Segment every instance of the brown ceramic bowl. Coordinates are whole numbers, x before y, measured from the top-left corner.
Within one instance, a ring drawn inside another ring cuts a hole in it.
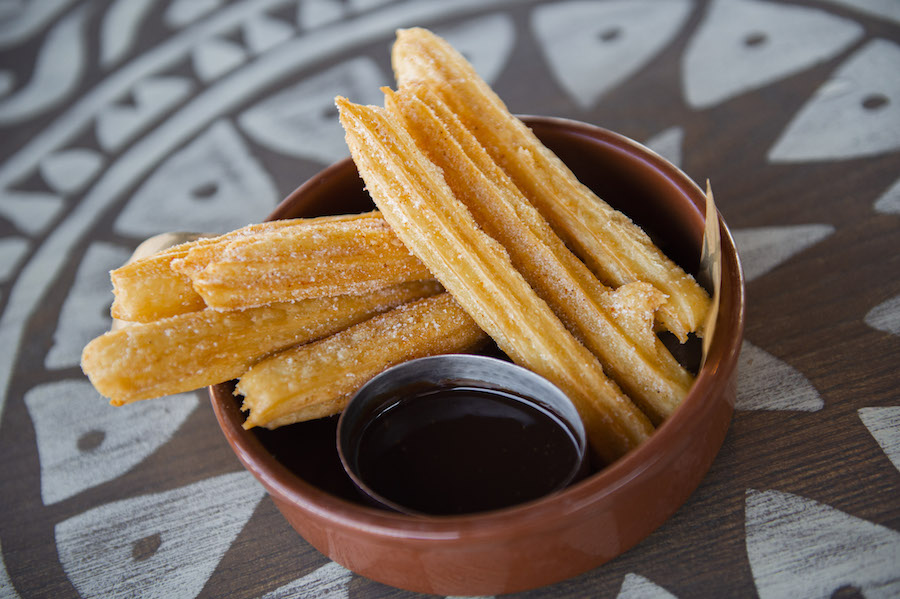
[[[530,589],[560,581],[601,565],[628,550],[662,524],[685,502],[708,470],[726,435],[735,402],[736,365],[743,334],[744,292],[740,263],[730,234],[723,221],[721,228],[723,252],[721,306],[710,354],[685,402],[645,443],[616,462],[559,493],[515,507],[465,516],[415,517],[366,506],[341,469],[335,446],[335,418],[303,423],[272,431],[242,430],[243,415],[230,383],[211,387],[211,400],[222,430],[243,465],[259,479],[290,524],[321,553],[361,575],[399,588],[445,595],[489,595]],[[541,117],[525,119],[540,139],[563,159],[582,181],[644,228],[671,258],[690,271],[697,266],[704,226],[705,195],[686,175],[656,154],[620,135],[578,122]],[[363,211],[373,208],[350,159],[329,167],[292,193],[271,215],[271,219]]]

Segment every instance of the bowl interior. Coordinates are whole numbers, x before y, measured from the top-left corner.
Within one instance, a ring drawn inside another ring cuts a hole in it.
[[[722,222],[723,282],[717,330],[708,358],[684,404],[644,444],[610,466],[558,494],[524,505],[486,514],[425,519],[380,511],[365,504],[342,468],[335,445],[337,417],[296,424],[271,431],[263,429],[243,430],[238,398],[233,397],[233,382],[211,387],[211,398],[221,426],[239,458],[273,494],[340,520],[404,531],[410,535],[427,536],[430,531],[455,530],[468,521],[479,523],[480,534],[489,534],[484,522],[504,522],[551,517],[562,505],[568,513],[608,495],[677,452],[700,427],[717,429],[702,432],[717,437],[716,452],[727,429],[732,407],[713,421],[704,422],[712,401],[731,392],[730,402],[733,407],[733,376],[742,337],[744,307],[742,274],[729,229]],[[696,274],[704,228],[705,194],[677,168],[640,145],[614,133],[585,124],[554,118],[524,117],[539,138],[563,160],[585,185],[641,226],[668,256],[690,273]],[[348,159],[331,166],[293,192],[270,215],[269,220],[366,211],[375,209],[352,162]],[[687,497],[679,493],[665,509],[671,514]],[[713,458],[697,463],[704,473]],[[696,345],[687,352],[696,357]]]

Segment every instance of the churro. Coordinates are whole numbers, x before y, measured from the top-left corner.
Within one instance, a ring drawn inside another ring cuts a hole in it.
[[[190,252],[185,259],[175,264],[173,268],[190,273],[192,286],[210,308],[221,310],[241,309],[273,303],[348,294],[357,295],[396,284],[433,278],[426,267],[410,253],[376,211],[350,219],[298,219],[295,225],[230,242],[213,257],[204,256],[199,259]],[[193,268],[201,262],[204,268]],[[206,254],[205,248],[196,248]]]
[[[129,322],[151,322],[176,315],[200,310],[206,307],[204,300],[194,289],[187,273],[177,270],[172,266],[186,259],[190,252],[204,251],[206,256],[214,256],[226,243],[236,239],[291,225],[291,221],[284,220],[250,225],[223,235],[206,237],[173,246],[164,250],[128,263],[110,272],[114,296],[110,314],[117,320]]]
[[[259,362],[240,378],[236,391],[244,397],[242,409],[250,411],[243,428],[259,426],[270,428],[335,414],[343,410],[351,395],[375,375],[391,366],[407,360],[444,353],[454,353],[472,350],[488,338],[448,293],[441,294],[394,308],[321,340],[286,350]]]
[[[194,290],[189,278],[171,268],[172,260],[187,253],[187,249],[177,246],[170,252],[164,251],[122,266],[110,272],[110,276],[113,286],[114,299],[111,308],[111,315],[117,320],[129,322],[148,322],[203,309],[206,303]]]
[[[472,135],[441,100],[432,96],[425,87],[407,87],[395,92],[387,90],[386,107],[405,122],[419,149],[440,168],[450,189],[469,210],[479,225],[508,251],[513,265],[583,344],[598,357],[605,370],[656,424],[662,422],[680,403],[692,384],[693,378],[673,357],[653,332],[653,313],[664,301],[664,295],[646,283],[632,283],[619,289],[631,300],[625,303],[613,297],[617,292],[604,287],[553,231],[549,225]],[[644,322],[644,330],[633,331],[618,324],[627,308],[633,312],[629,320],[633,326]]]
[[[499,243],[481,230],[466,207],[456,198],[444,180],[440,170],[420,151],[402,124],[384,109],[357,105],[338,97],[339,115],[352,156],[374,201],[396,233],[478,324],[516,362],[540,374],[558,386],[571,397],[584,421],[595,455],[604,462],[613,461],[646,439],[654,429],[648,419],[604,372],[596,357],[572,336],[559,319],[513,266],[507,253]]]
[[[400,88],[422,82],[447,104],[546,219],[559,235],[602,281],[614,287],[637,281],[646,281],[667,295],[666,300],[657,313],[659,324],[684,342],[690,332],[699,332],[709,305],[709,297],[696,281],[662,253],[642,230],[625,215],[609,206],[583,185],[556,155],[541,143],[529,128],[510,113],[502,101],[478,75],[464,57],[445,41],[427,30],[415,28],[399,31],[392,51],[392,63]]]
[[[377,212],[370,213],[282,220],[252,225],[221,235],[207,237],[179,245],[129,263],[110,272],[114,293],[111,313],[118,321],[148,322],[209,307],[218,310],[241,309],[294,300],[349,294],[360,294],[391,285],[432,278],[426,268],[402,245]]]
[[[239,311],[220,312],[208,309],[182,314],[148,323],[135,324],[103,334],[89,343],[82,353],[82,368],[98,391],[116,405],[187,391],[233,379],[244,373],[253,363],[274,352],[329,335],[400,304],[437,293],[441,287],[433,282],[418,282],[388,288],[365,295],[313,299]]]

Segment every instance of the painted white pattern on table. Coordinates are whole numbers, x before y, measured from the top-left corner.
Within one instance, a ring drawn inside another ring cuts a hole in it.
[[[843,160],[877,155],[900,149],[900,71],[900,46],[888,40],[878,39],[870,42],[847,59],[815,93],[796,115],[768,153],[768,159],[774,163]]]
[[[222,0],[172,0],[168,7],[163,14],[163,20],[170,28],[180,28],[198,20],[204,16],[214,11],[222,5]]]
[[[105,67],[110,67],[118,63],[125,58],[133,46],[142,23],[156,3],[161,0],[116,0],[110,6],[103,18],[100,28],[100,64]]]
[[[69,5],[75,2],[75,0],[29,0],[15,3],[7,2],[0,6],[0,49],[15,45],[29,38],[40,30],[51,21]]]
[[[834,5],[841,6],[852,10],[856,10],[871,15],[887,19],[895,22],[900,23],[900,3],[895,0],[822,0]]]
[[[560,85],[578,105],[584,108],[591,108],[604,93],[618,85],[652,60],[678,33],[692,9],[692,3],[686,0],[659,2],[648,0],[615,0],[606,2],[575,1],[540,5],[534,9],[530,22],[553,74]]]
[[[505,67],[510,57],[515,41],[516,34],[514,25],[509,17],[503,14],[496,14],[487,17],[471,20],[455,26],[434,28],[434,32],[446,40],[456,49],[464,55],[482,79],[491,86]]]
[[[46,229],[58,215],[64,206],[63,197],[47,192],[9,190],[0,189],[0,214],[11,222],[22,232],[29,235],[38,235]]]
[[[775,410],[812,412],[820,410],[824,407],[824,402],[816,389],[805,376],[793,367],[762,349],[745,340],[742,344],[737,377],[737,393],[735,409],[744,411]]]
[[[325,26],[343,19],[394,1],[389,0],[302,0],[298,2],[297,13],[297,23],[303,29],[313,29]]]
[[[157,76],[144,79],[136,83],[131,91],[129,103],[111,103],[97,116],[95,130],[97,140],[103,151],[112,152],[120,150],[151,123],[168,112],[178,104],[189,97],[194,88],[194,82],[188,78],[171,76]]]
[[[0,124],[11,124],[26,120],[57,106],[75,90],[83,75],[86,64],[83,30],[88,12],[82,8],[74,11],[52,28],[46,36],[37,58],[31,78],[22,88],[0,100]]]
[[[285,4],[291,0],[249,0],[224,8],[200,25],[187,29],[150,50],[100,82],[96,87],[85,93],[47,127],[31,139],[18,151],[0,164],[0,193],[30,175],[41,159],[47,154],[69,143],[111,105],[124,97],[137,82],[175,66],[188,56],[199,40],[223,32],[230,31],[258,12]]]
[[[234,70],[248,61],[248,54],[242,45],[225,39],[217,38],[212,38],[201,43],[195,48],[192,54],[192,62],[194,70],[203,82],[208,83]]]
[[[615,599],[676,599],[676,596],[644,577],[629,572],[625,577],[618,593]]]
[[[684,135],[683,129],[679,127],[670,127],[653,136],[645,142],[646,146],[676,166],[680,168],[682,161],[682,147]]]
[[[68,195],[82,190],[101,169],[105,160],[102,154],[88,148],[72,148],[47,155],[40,163],[39,168],[43,180],[50,186],[52,190],[63,195]]]
[[[53,344],[45,357],[44,366],[49,369],[70,367],[79,365],[82,350],[89,341],[109,330],[111,323],[109,309],[112,296],[109,271],[120,266],[126,262],[130,255],[129,250],[107,243],[97,242],[90,246],[77,270],[74,282],[63,304],[53,339]]]
[[[900,214],[900,179],[898,179],[875,201],[874,208],[876,212],[887,214]]]
[[[8,280],[27,253],[30,247],[30,243],[28,239],[16,236],[0,238],[0,282],[4,282]]]
[[[171,230],[184,230],[216,233],[224,232],[255,221],[272,209],[279,199],[279,193],[260,163],[249,152],[244,142],[228,120],[220,120],[182,149],[163,162],[160,166],[137,191],[115,221],[113,230],[127,235],[146,237]]]
[[[301,28],[308,29],[312,29],[324,26],[342,19],[349,11],[349,7],[339,0],[307,0],[302,2],[298,3],[298,23]]]
[[[36,236],[46,231],[53,223],[65,206],[64,198],[56,194],[44,191],[31,191],[5,190],[0,187],[0,214],[7,219],[21,232],[28,235]]]
[[[284,42],[289,41],[290,35],[290,27],[282,21],[277,19],[271,18],[265,15],[256,15],[253,17],[259,25],[255,38],[249,33],[251,25],[249,25],[252,19],[245,20],[245,24],[241,26],[243,31],[243,40],[245,47],[240,53],[244,58],[244,62],[239,63],[236,73],[233,71],[234,67],[223,70],[223,73],[231,72],[231,73],[239,76],[234,78],[236,80],[241,78],[240,66],[245,64],[249,56],[266,53],[268,49],[279,45]],[[657,151],[677,164],[681,161],[680,148],[682,141],[681,136],[676,140],[675,135],[683,136],[683,132],[676,128],[672,128],[660,133],[651,140],[647,142],[648,146],[652,142],[657,145]],[[137,125],[133,130],[128,138],[118,142],[118,146],[114,149],[111,141],[102,148],[107,151],[117,151],[129,143],[154,120],[164,115],[171,108],[178,104],[180,100],[163,110],[158,114],[143,120],[135,118]],[[334,564],[329,564],[320,569],[322,572],[317,571],[321,582],[327,589],[329,583],[343,576],[347,575],[346,571],[341,572],[342,568]],[[70,188],[67,192],[63,187],[63,182],[70,181],[63,177],[56,177],[56,183],[53,183],[53,177],[48,177],[44,171],[47,169],[45,165],[46,159],[42,158],[40,165],[41,170],[46,182],[57,191],[64,193],[72,193],[76,188]],[[140,168],[131,170],[127,169],[122,169],[123,176],[118,179],[118,183],[121,183],[119,189],[126,189],[140,179]],[[161,156],[167,155],[172,153],[172,148],[179,146],[176,134],[167,139],[172,143],[166,148],[167,143],[149,144],[146,146],[153,150],[159,150],[156,154],[156,160]],[[344,15],[351,14],[352,11],[362,10],[364,7],[368,7],[383,3],[383,0],[362,0],[351,5],[346,2],[342,4],[345,8]],[[476,45],[480,43],[485,47],[491,43],[496,43],[495,39],[491,38],[490,34],[484,34],[486,38],[480,39],[473,35],[471,38],[472,43]],[[183,191],[187,190],[187,192],[193,194],[193,191],[197,190],[199,186],[185,183],[179,187]],[[222,112],[217,113],[211,112],[212,118],[216,118],[228,109],[230,100],[226,100],[220,107]],[[243,98],[252,97],[252,92],[257,91],[262,88],[262,84],[258,84],[257,80],[255,83],[249,86],[251,93],[246,94]],[[38,289],[40,285],[39,277],[33,275],[28,282],[33,285],[32,289]],[[238,48],[233,38],[226,39],[223,37],[214,39],[224,41],[228,44]],[[108,131],[111,139],[114,137],[116,128],[110,124]],[[645,582],[650,585],[654,584],[636,575],[629,575],[629,577],[634,577],[633,584],[637,578]],[[57,156],[65,156],[64,153],[72,148],[68,149],[59,148],[62,152],[56,152]],[[451,35],[438,27],[437,31],[449,38]],[[233,107],[240,104],[241,99],[237,99],[229,105]],[[81,225],[90,224],[87,218],[80,220]],[[477,48],[472,54],[475,58],[473,62],[478,60]],[[500,65],[495,68],[497,73],[501,72],[504,65]],[[339,596],[342,591],[338,589],[334,589],[335,596]],[[667,594],[661,596],[669,596],[665,590],[657,587],[658,591]],[[105,186],[107,190],[115,188],[115,184]],[[183,138],[179,141],[184,141],[196,132],[196,131]],[[232,88],[226,80],[224,88],[228,89]],[[79,227],[73,227],[69,229],[70,233],[76,231]],[[51,198],[60,199],[47,193],[46,198]],[[119,106],[125,109],[130,107],[124,103]],[[95,173],[91,173],[91,175],[84,178],[87,180],[91,179]],[[136,100],[135,107],[139,107],[142,103]],[[97,125],[98,132],[100,128],[100,120],[98,117]],[[630,581],[627,576],[622,588],[625,589],[625,583]],[[0,580],[0,595],[2,595],[2,580]],[[166,136],[160,136],[158,139],[166,141]],[[2,403],[5,397],[0,398],[0,408],[2,408]],[[211,78],[217,81],[221,74]],[[266,46],[266,40],[272,42],[270,46]],[[198,206],[196,210],[201,211],[199,204],[203,203],[198,201]],[[301,2],[298,6],[301,7],[308,3]],[[248,69],[254,68],[254,65],[246,65]],[[29,294],[19,294],[21,299]],[[272,36],[267,36],[266,31],[272,32]],[[61,248],[57,243],[55,247],[57,251]],[[74,235],[68,235],[70,240],[75,238]],[[7,340],[6,332],[1,339]],[[255,214],[253,219],[258,219],[259,214]],[[119,96],[117,100],[123,100],[124,96]],[[97,114],[104,115],[105,111],[101,111]],[[674,152],[676,151],[678,152],[677,161]],[[181,122],[187,121],[187,117],[184,117]],[[38,292],[35,296],[39,297],[42,292]],[[113,197],[114,193],[110,193],[108,197]],[[53,218],[46,218],[47,222]],[[0,249],[0,256],[2,256],[2,249]],[[17,314],[24,314],[21,310]],[[0,374],[0,381],[4,376]],[[146,164],[153,165],[152,161]],[[163,168],[160,166],[157,173]],[[152,166],[147,168],[152,171]],[[791,256],[782,259],[782,261],[787,259]],[[457,40],[454,44],[460,44]],[[0,209],[2,209],[2,203],[0,203]],[[198,111],[194,111],[195,116]],[[0,193],[4,193],[1,188]],[[44,256],[48,253],[44,251]],[[52,280],[47,277],[47,281]],[[5,391],[5,381],[3,385]],[[313,572],[310,576],[317,573]],[[124,175],[131,175],[131,179],[130,177]],[[64,320],[61,316],[61,322]],[[200,200],[199,197],[194,199]],[[94,206],[96,211],[97,205]],[[198,68],[198,76],[200,70]],[[177,228],[181,228],[180,224]],[[196,51],[193,55],[196,56]],[[142,80],[147,82],[147,79]],[[85,184],[82,181],[81,185]],[[83,227],[83,230],[88,230]]]
[[[737,395],[735,408],[743,411],[764,410],[819,411],[825,406],[819,393],[804,375],[789,364],[745,340],[739,357]],[[733,235],[741,259],[746,281],[751,281],[771,271],[797,254],[829,237],[834,231],[834,226],[821,224],[765,227],[734,230]]]
[[[13,369],[24,334],[24,325],[62,269],[71,250],[105,210],[138,180],[149,173],[156,164],[227,111],[235,108],[258,91],[301,69],[354,45],[388,37],[398,27],[417,22],[454,17],[522,0],[459,0],[455,2],[432,1],[392,6],[371,15],[365,20],[353,20],[282,43],[252,63],[227,76],[197,95],[186,105],[121,154],[87,191],[72,211],[46,239],[22,270],[10,291],[6,307],[0,319],[0,346],[8,349],[0,355],[0,416],[5,404]],[[40,230],[50,224],[47,194],[38,195],[5,189],[27,175],[46,153],[69,141],[111,101],[120,97],[128,88],[150,72],[176,64],[194,46],[199,35],[236,28],[247,16],[283,4],[278,0],[249,0],[222,9],[206,21],[186,30],[112,75],[77,101],[73,107],[0,166],[0,213],[9,213],[17,226]],[[30,210],[30,216],[45,217],[42,222],[27,221],[22,213],[30,209],[22,204],[37,200],[39,210]],[[268,211],[255,211],[251,220],[244,219],[238,226],[255,221]],[[166,226],[149,234],[186,226],[180,217],[175,226]],[[213,232],[207,220],[199,230]]]
[[[778,491],[761,491],[750,489],[746,496],[746,548],[755,584],[761,599],[796,598],[800,589],[804,597],[828,599],[839,589],[852,586],[868,599],[897,597],[900,592],[900,532],[860,519],[828,506],[800,496]]]
[[[391,82],[374,61],[367,57],[359,57],[345,62],[278,92],[242,113],[238,119],[238,125],[253,140],[271,150],[295,157],[308,159],[327,165],[349,156],[342,126],[336,117],[334,99],[336,95],[343,95],[358,103],[369,104],[382,104],[383,96],[379,89]]]
[[[294,36],[295,32],[294,26],[279,19],[262,14],[257,14],[248,19],[242,27],[244,41],[249,51],[255,55],[259,55],[284,42]]]
[[[2,547],[0,547],[0,599],[19,599],[20,595],[16,591],[10,578],[2,556]]]
[[[138,596],[144,599],[168,599],[172,597],[192,597],[198,594],[265,494],[264,490],[249,473],[239,472],[220,476],[162,493],[145,495],[99,506],[57,524],[55,534],[60,561],[67,576],[84,599],[100,598],[113,599]]]
[[[792,257],[832,235],[835,230],[833,226],[825,224],[807,224],[809,225],[777,226],[739,229],[732,232],[744,272],[745,280],[751,281],[769,272]]]
[[[0,98],[6,96],[15,86],[16,79],[14,74],[7,70],[2,70],[0,73]]]
[[[353,573],[335,562],[331,562],[306,575],[263,595],[260,599],[289,599],[302,598],[329,599],[345,599],[349,597],[349,586]]]
[[[357,20],[339,24],[327,31],[315,31],[274,48],[238,77],[228,78],[223,88],[213,89],[196,100],[200,117],[193,113],[185,117],[188,123],[178,123],[176,128],[184,132],[174,136],[176,141],[183,141],[225,110],[244,100],[258,89],[347,47],[386,36],[396,28],[405,24],[442,18],[450,18],[470,12],[515,3],[523,0],[461,0],[451,3],[433,0],[389,7],[363,21]],[[287,4],[290,0],[250,0],[223,8],[204,22],[189,28],[142,55],[137,59],[111,75],[77,101],[70,110],[55,119],[53,123],[0,165],[0,210],[16,216],[4,197],[10,187],[29,175],[45,154],[69,142],[91,121],[104,112],[107,106],[124,97],[132,86],[146,77],[175,66],[204,39],[232,31],[260,12]],[[150,159],[158,159],[158,154],[150,153]]]
[[[872,407],[862,408],[858,410],[859,417],[893,465],[900,471],[900,406],[891,406],[887,407]]]
[[[195,394],[187,393],[116,407],[112,406],[85,380],[78,379],[42,384],[25,394],[25,403],[34,426],[41,469],[41,496],[45,505],[50,505],[125,474],[167,442],[200,402]]]
[[[855,22],[833,16],[818,10],[777,2],[766,2],[758,0],[714,0],[697,32],[691,39],[683,57],[684,95],[688,103],[695,108],[706,108],[800,72],[839,54],[862,35],[864,29]]]
[[[885,301],[871,309],[866,315],[864,319],[865,323],[872,328],[889,333],[893,335],[900,335],[900,294]]]
[[[398,0],[347,0],[349,5],[357,12],[361,12],[375,8],[392,2],[396,2]]]

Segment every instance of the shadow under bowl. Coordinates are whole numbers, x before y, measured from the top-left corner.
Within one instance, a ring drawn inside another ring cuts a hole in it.
[[[335,445],[336,417],[269,430],[243,430],[244,419],[231,382],[210,387],[211,402],[223,432],[240,461],[262,483],[288,522],[320,552],[358,574],[392,586],[420,592],[447,595],[490,595],[526,590],[554,583],[595,568],[628,550],[655,530],[687,500],[708,470],[725,438],[734,408],[737,362],[743,337],[744,283],[734,242],[724,221],[720,221],[723,262],[720,309],[708,357],[684,403],[643,444],[612,464],[560,492],[526,503],[496,511],[457,516],[412,516],[374,508],[362,502],[342,468]],[[704,228],[705,193],[678,168],[634,141],[604,129],[575,121],[543,117],[522,117],[540,139],[563,160],[585,185],[641,226],[668,256],[691,272],[699,260]],[[366,211],[374,208],[352,161],[347,159],[322,171],[289,195],[270,216],[269,220]]]

